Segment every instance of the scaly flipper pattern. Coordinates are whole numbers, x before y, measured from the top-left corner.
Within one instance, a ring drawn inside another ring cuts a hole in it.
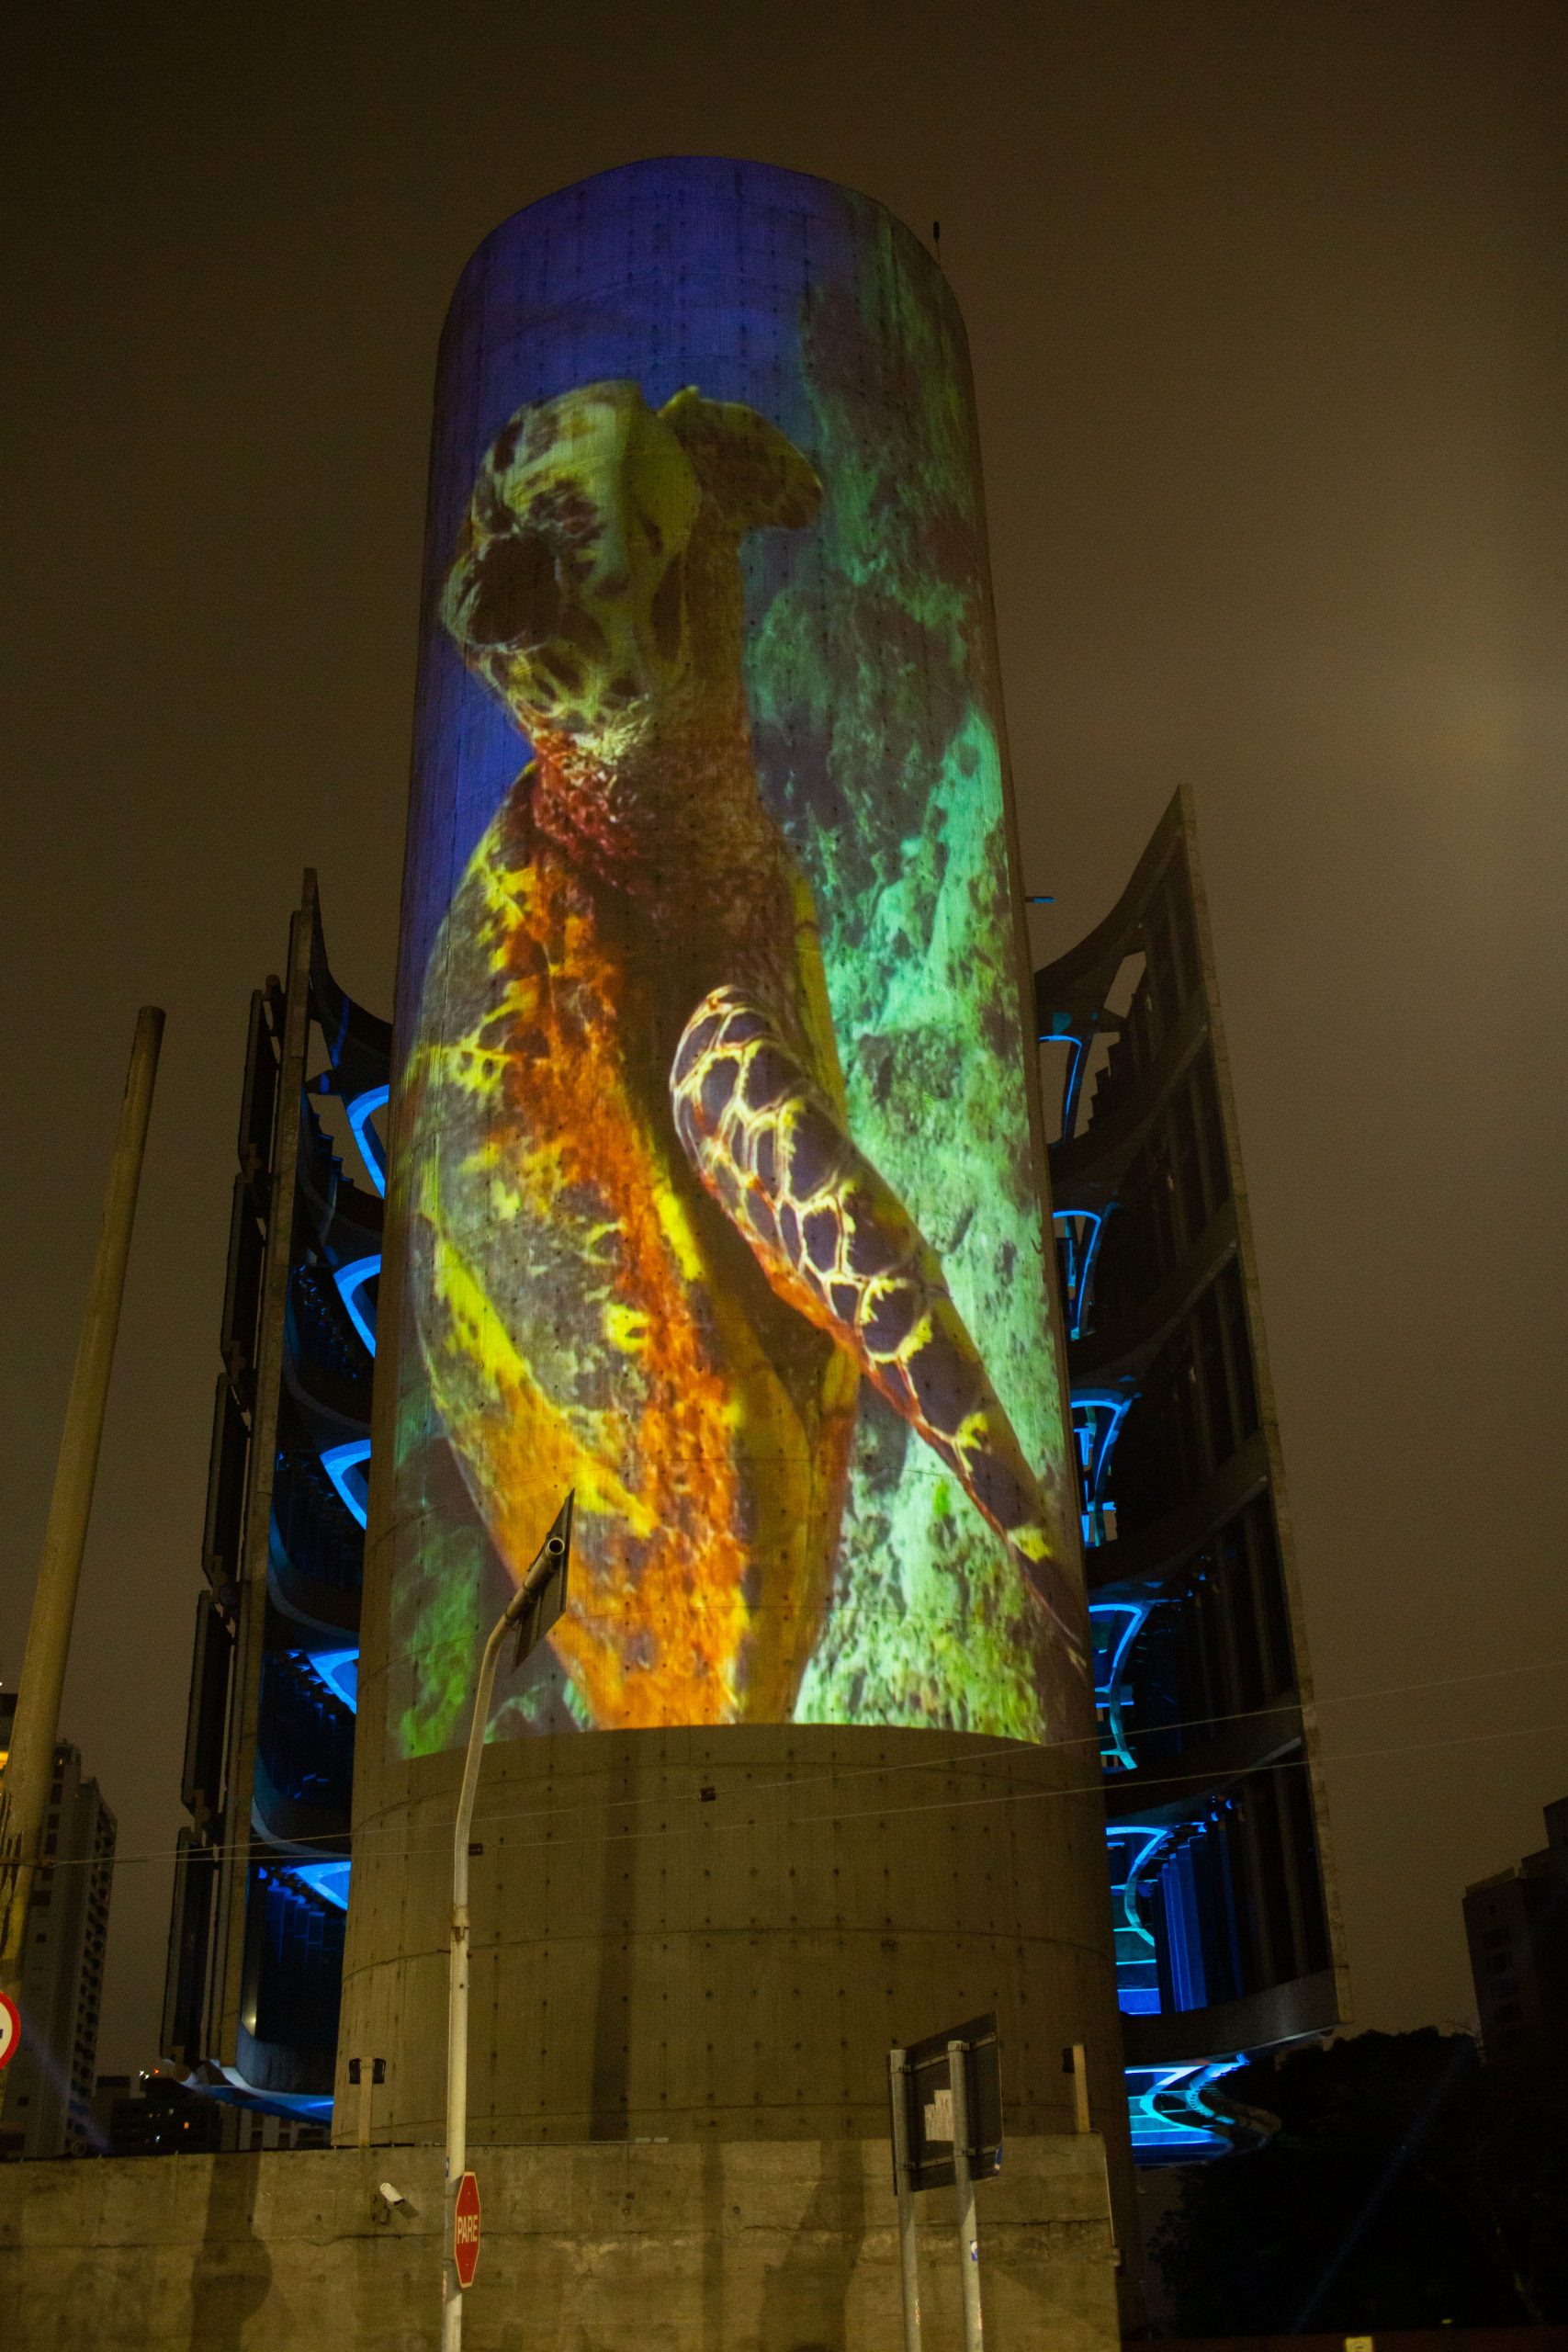
[[[1050,1549],[1043,1499],[945,1281],[939,1261],[897,1194],[851,1139],[832,1105],[761,1003],[737,987],[720,987],[702,1000],[682,1034],[670,1075],[675,1129],[700,1180],[748,1243],[774,1291],[850,1351],[882,1396],[953,1472],[982,1515],[1000,1533],[1043,1606],[1077,1674],[1088,1672],[1077,1603]]]

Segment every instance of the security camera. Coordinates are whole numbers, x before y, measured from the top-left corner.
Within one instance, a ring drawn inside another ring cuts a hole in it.
[[[389,2181],[382,2181],[378,2186],[378,2194],[389,2208],[395,2208],[407,2202],[402,2192]]]

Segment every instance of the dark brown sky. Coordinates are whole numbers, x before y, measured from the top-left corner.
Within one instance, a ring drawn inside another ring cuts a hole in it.
[[[1175,785],[1196,788],[1326,1744],[1359,2022],[1395,2027],[1469,2014],[1459,1893],[1540,1840],[1539,1806],[1568,1790],[1568,1444],[1564,1444],[1565,851],[1564,138],[1568,16],[1559,0],[879,5],[551,8],[450,4],[312,11],[23,7],[5,71],[5,939],[1,1674],[13,1678],[135,1005],[165,1003],[170,1025],[64,1724],[101,1777],[130,1856],[172,1846],[246,995],[279,960],[300,865],[318,866],[339,976],[369,1002],[389,1001],[407,763],[428,401],[444,303],[468,250],[504,213],[596,168],[652,152],[730,151],[853,182],[942,241],[974,344],[1027,887],[1058,893],[1037,940],[1053,954],[1101,915]],[[115,1894],[104,2064],[154,2055],[170,1868],[124,1868]]]

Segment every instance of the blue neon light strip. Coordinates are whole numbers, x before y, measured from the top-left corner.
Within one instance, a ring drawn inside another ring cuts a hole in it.
[[[228,2087],[221,2087],[190,2077],[186,2087],[221,2103],[243,2107],[261,2112],[331,2124],[334,2101],[330,2096],[301,2095],[261,2090],[251,2085],[237,2069],[216,2062]]]
[[[1089,1211],[1057,1211],[1053,1218],[1066,1244],[1067,1261],[1067,1307],[1070,1339],[1080,1339],[1091,1295],[1093,1271],[1106,1220],[1100,1213]]]
[[[1106,1219],[1099,1214],[1085,1212],[1085,1221],[1091,1223],[1093,1228],[1083,1252],[1075,1297],[1075,1326],[1072,1336],[1079,1338],[1084,1316],[1091,1300],[1095,1261],[1103,1235]]]
[[[1093,1548],[1108,1539],[1104,1518],[1114,1508],[1106,1488],[1111,1453],[1133,1398],[1115,1394],[1077,1393],[1071,1400],[1074,1430],[1083,1471],[1084,1502],[1082,1531],[1085,1544]]]
[[[325,1450],[321,1454],[321,1464],[344,1503],[362,1529],[367,1525],[367,1469],[371,1450],[368,1439],[351,1441]]]
[[[333,1277],[344,1306],[362,1341],[372,1357],[376,1354],[376,1325],[371,1314],[367,1314],[361,1294],[369,1282],[378,1276],[383,1261],[378,1252],[333,1269]]]
[[[1156,1946],[1155,1937],[1144,1921],[1138,1908],[1140,1874],[1155,1849],[1173,1833],[1168,1827],[1138,1827],[1107,1833],[1111,1845],[1141,1838],[1143,1842],[1129,1862],[1122,1886],[1122,1915],[1125,1929],[1153,1951]]]
[[[1232,2143],[1217,2120],[1202,2104],[1202,2093],[1212,2085],[1247,2063],[1243,2056],[1225,2056],[1211,2061],[1168,2067],[1135,2067],[1125,2070],[1134,2156],[1179,2162],[1225,2154]],[[1180,2112],[1168,2111],[1179,2099]]]
[[[1062,1109],[1062,1140],[1070,1140],[1076,1121],[1077,1087],[1084,1058],[1084,1041],[1070,1033],[1045,1033],[1039,1037],[1039,1044],[1060,1043],[1069,1045],[1073,1048],[1063,1090]]]
[[[345,1104],[348,1119],[361,1159],[377,1192],[384,1197],[386,1190],[386,1160],[380,1139],[370,1124],[375,1113],[387,1105],[390,1087],[384,1085],[367,1090]]]
[[[1105,1710],[1111,1743],[1106,1759],[1129,1771],[1137,1768],[1122,1716],[1123,1694],[1121,1688],[1122,1674],[1129,1650],[1155,1606],[1149,1599],[1134,1601],[1092,1601],[1089,1611],[1093,1631],[1118,1619],[1124,1621],[1104,1644],[1097,1645],[1100,1672],[1096,1701]]]

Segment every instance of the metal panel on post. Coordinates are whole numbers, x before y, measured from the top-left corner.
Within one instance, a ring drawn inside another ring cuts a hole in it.
[[[910,2045],[902,2053],[907,2085],[906,2111],[911,2187],[919,2191],[954,2183],[953,2048],[965,2052],[969,2161],[974,2178],[988,2177],[1001,2169],[1002,2120],[997,2020],[989,2014]]]

